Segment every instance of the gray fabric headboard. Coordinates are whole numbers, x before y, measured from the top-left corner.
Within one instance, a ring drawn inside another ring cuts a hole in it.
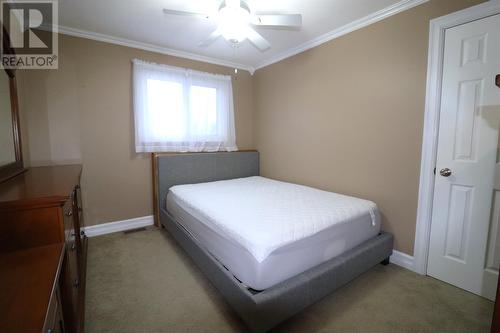
[[[177,154],[159,155],[157,158],[157,164],[158,196],[158,208],[165,209],[166,198],[169,188],[175,185],[189,184],[255,176],[259,175],[259,153],[256,151],[245,151],[243,152],[227,152],[205,153]]]

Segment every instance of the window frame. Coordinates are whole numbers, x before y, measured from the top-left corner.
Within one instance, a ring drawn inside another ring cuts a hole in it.
[[[149,152],[178,152],[219,151],[233,151],[237,150],[235,135],[234,111],[231,76],[214,74],[196,71],[189,69],[145,62],[134,58],[133,63],[133,87],[136,153]],[[183,102],[181,113],[188,117],[194,112],[191,105],[192,87],[215,89],[215,109],[216,115],[215,134],[197,133],[187,120],[185,125],[186,129],[184,137],[177,140],[168,139],[168,134],[163,137],[157,133],[153,134],[150,129],[151,125],[148,102],[148,80],[155,80],[178,83],[182,86]]]

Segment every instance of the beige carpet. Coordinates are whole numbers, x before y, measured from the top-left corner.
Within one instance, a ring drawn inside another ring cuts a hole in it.
[[[92,238],[89,243],[86,314],[86,332],[134,332],[245,332],[243,325],[201,273],[164,230],[152,228],[145,231],[127,234],[121,233]],[[391,264],[387,266],[379,265],[321,301],[277,327],[274,332],[452,332],[488,332],[494,303],[431,278],[421,276]]]

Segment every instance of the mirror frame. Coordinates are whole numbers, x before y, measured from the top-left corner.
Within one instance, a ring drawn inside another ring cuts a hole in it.
[[[0,166],[0,183],[17,175],[25,171],[23,160],[21,138],[19,114],[18,96],[17,92],[16,73],[15,69],[4,69],[9,79],[10,99],[12,119],[12,132],[14,141],[15,161],[11,163]],[[10,38],[5,28],[2,23],[2,41],[3,43],[2,48],[2,54],[15,54],[14,50],[10,48]]]

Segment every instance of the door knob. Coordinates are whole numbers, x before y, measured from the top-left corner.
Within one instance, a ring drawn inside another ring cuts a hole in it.
[[[440,175],[444,177],[448,177],[452,175],[452,171],[448,168],[444,168],[440,170]]]

